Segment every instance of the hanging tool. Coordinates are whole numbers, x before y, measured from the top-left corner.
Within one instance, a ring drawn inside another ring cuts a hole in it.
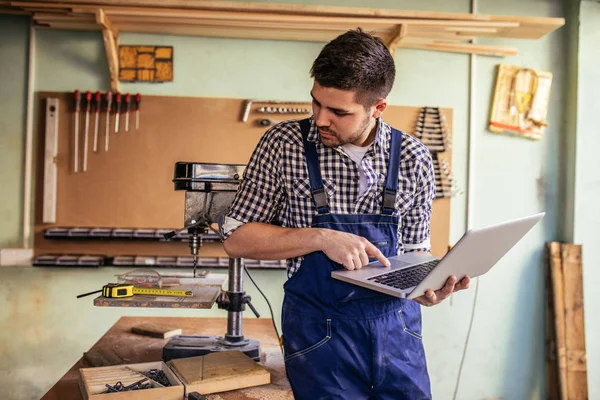
[[[83,171],[86,172],[87,170],[87,160],[88,148],[89,126],[89,116],[90,112],[92,95],[90,91],[86,91],[85,97],[86,103],[85,129],[84,138],[84,146],[83,167]]]
[[[159,288],[137,287],[132,285],[113,283],[108,283],[110,284],[104,285],[102,289],[83,294],[76,296],[79,298],[102,292],[102,297],[113,298],[117,298],[130,297],[134,295],[144,295],[165,296],[184,297],[193,296],[192,290],[186,289],[165,289]]]
[[[108,91],[105,95],[106,103],[107,101],[106,108],[106,113],[105,134],[105,152],[107,152],[109,148],[109,125],[110,113],[112,102],[112,92]]]
[[[95,94],[94,98],[95,110],[95,117],[94,138],[93,151],[96,152],[98,151],[98,125],[101,103],[101,93],[102,92],[98,91]]]
[[[265,118],[262,118],[257,121],[258,125],[262,127],[266,127],[278,124],[278,123],[282,122],[282,121]]]
[[[121,105],[121,93],[117,92],[115,96],[115,115],[116,113],[115,122],[115,133],[118,133],[119,129],[119,120]]]
[[[75,90],[74,94],[75,106],[75,120],[74,143],[74,172],[77,173],[78,171],[78,155],[79,147],[78,142],[79,134],[78,136],[79,122],[79,116],[81,99],[79,90]]]
[[[125,96],[125,109],[126,107],[125,116],[125,132],[128,132],[129,130],[129,117],[131,101],[131,97],[130,93],[127,93]]]
[[[139,93],[137,93],[135,97],[135,103],[136,121],[136,131],[139,130],[139,112],[141,100],[141,94]]]

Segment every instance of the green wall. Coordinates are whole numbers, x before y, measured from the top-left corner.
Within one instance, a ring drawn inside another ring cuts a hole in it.
[[[29,27],[29,18],[0,16],[0,80],[0,233],[0,248],[11,247],[22,247],[23,177],[26,107]]]
[[[584,286],[586,337],[586,344],[588,363],[588,379],[590,390],[590,399],[600,395],[600,380],[596,378],[600,375],[600,344],[597,339],[600,328],[600,320],[597,312],[600,308],[600,299],[594,294],[600,284],[600,275],[597,270],[600,259],[600,249],[598,245],[598,228],[600,224],[600,208],[597,201],[600,195],[600,178],[597,173],[599,165],[597,151],[600,141],[597,119],[600,112],[600,100],[597,93],[600,88],[600,69],[597,65],[600,61],[600,3],[593,1],[581,1],[577,79],[577,109],[575,175],[573,240],[577,243],[583,243]]]
[[[564,96],[572,87],[565,52],[572,48],[572,28],[566,27],[540,40],[489,41],[518,46],[520,55],[503,59],[477,56],[476,85],[476,137],[473,225],[479,226],[545,210],[547,217],[488,274],[480,279],[474,321],[457,399],[500,397],[507,399],[544,399],[544,242],[563,237],[569,221],[564,222],[566,179],[562,172],[566,158],[563,144],[567,117]],[[38,398],[122,315],[181,315],[226,316],[222,311],[151,310],[94,308],[90,299],[75,300],[75,295],[95,288],[112,279],[119,269],[84,270],[25,268],[1,268],[0,273],[0,371],[0,392],[7,390],[6,399]],[[122,91],[149,94],[214,97],[306,99],[312,83],[307,72],[323,44],[316,43],[123,34],[121,44],[163,44],[175,46],[175,82],[156,85],[122,84]],[[454,108],[453,170],[461,186],[466,185],[467,163],[469,56],[401,49],[395,56],[398,78],[389,99],[392,105],[435,105]],[[0,74],[1,93],[10,93],[12,112],[0,107],[0,122],[15,127],[9,131],[2,130],[1,143],[12,143],[0,153],[2,191],[0,211],[4,228],[0,237],[0,247],[20,245],[22,174],[28,21],[24,17],[0,16],[0,33],[7,31],[0,49],[0,69],[13,71],[13,76]],[[488,133],[486,128],[497,64],[501,62],[553,71],[554,77],[548,120],[550,124],[541,142]],[[99,33],[40,30],[36,36],[36,91],[106,90],[109,85],[108,69]],[[452,399],[476,291],[474,287],[440,306],[424,309],[425,342],[435,399]],[[480,13],[544,16],[566,16],[561,0],[496,1],[482,0],[477,7]],[[378,7],[463,12],[469,12],[470,1],[386,1],[378,1]],[[274,306],[279,320],[284,271],[255,271],[254,275]],[[451,243],[459,239],[466,227],[466,195],[452,200]],[[268,316],[268,307],[248,281],[245,286],[263,316]],[[590,374],[596,369],[592,356],[600,350],[590,346],[589,361]],[[370,6],[365,0],[345,1],[346,6]],[[337,1],[303,1],[307,4],[338,5]],[[586,270],[586,279],[600,279],[598,272]],[[600,387],[591,384],[590,397],[600,394]],[[22,61],[18,67],[10,61],[16,52]],[[588,311],[588,326],[595,324]],[[3,164],[14,159],[8,171]],[[589,69],[590,83],[595,78]]]

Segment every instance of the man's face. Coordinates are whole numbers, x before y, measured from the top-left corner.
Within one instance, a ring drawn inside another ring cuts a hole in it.
[[[328,147],[334,147],[349,143],[359,146],[364,146],[370,144],[374,138],[376,120],[386,107],[386,100],[382,99],[366,110],[364,106],[356,102],[355,92],[320,86],[315,80],[311,93],[313,100],[312,105],[314,118],[319,131],[321,143]]]

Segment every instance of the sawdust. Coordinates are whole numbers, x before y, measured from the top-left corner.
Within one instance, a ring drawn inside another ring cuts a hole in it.
[[[240,391],[250,399],[263,400],[288,400],[293,399],[291,388],[285,391],[282,391],[281,388],[275,388],[270,385],[268,386],[259,387],[244,389]]]

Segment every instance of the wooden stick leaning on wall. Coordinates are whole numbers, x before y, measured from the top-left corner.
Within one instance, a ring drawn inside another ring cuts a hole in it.
[[[561,244],[557,242],[552,242],[548,244],[549,262],[549,271],[551,276],[552,290],[554,329],[556,337],[556,352],[558,384],[559,394],[558,398],[561,400],[567,400],[567,396],[568,390],[567,386],[566,363],[565,331],[564,308],[563,276],[561,254]]]
[[[584,317],[582,265],[581,258],[581,245],[569,244],[563,244],[556,242],[548,243],[549,266],[551,281],[556,339],[556,348],[559,395],[552,397],[563,400],[588,399]]]
[[[562,244],[561,249],[564,282],[565,328],[566,361],[568,394],[570,400],[588,399],[588,393],[585,336],[583,292],[582,259],[581,245],[569,244]]]

